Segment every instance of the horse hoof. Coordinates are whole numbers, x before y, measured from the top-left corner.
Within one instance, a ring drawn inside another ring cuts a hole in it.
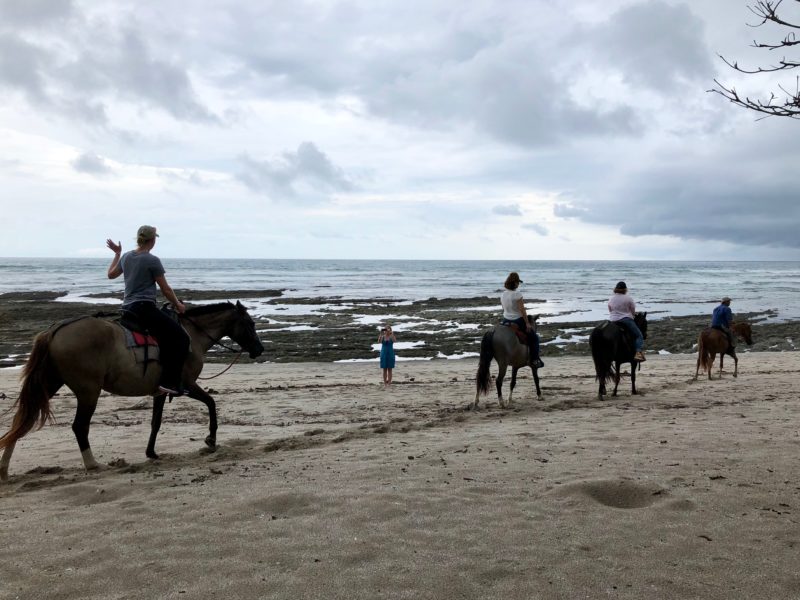
[[[543,401],[543,399],[544,399],[542,394],[540,394],[537,396],[537,400],[539,401]]]
[[[207,436],[204,441],[207,447],[211,448],[212,449],[216,449],[216,440],[210,436]]]
[[[161,458],[160,457],[156,452],[152,451],[147,451],[145,456],[149,459],[154,460],[158,460]]]
[[[7,482],[9,478],[7,469],[3,469],[1,470],[0,471],[0,483],[5,483]]]

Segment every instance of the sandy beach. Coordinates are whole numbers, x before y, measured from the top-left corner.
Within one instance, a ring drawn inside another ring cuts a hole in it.
[[[800,598],[800,552],[800,451],[797,353],[742,353],[738,380],[727,367],[722,380],[692,382],[694,355],[653,356],[636,379],[641,394],[632,398],[628,379],[623,380],[619,397],[599,402],[589,357],[554,357],[541,372],[544,401],[536,401],[529,376],[519,382],[512,409],[500,409],[493,393],[473,412],[475,360],[400,363],[391,389],[383,390],[377,365],[320,363],[240,365],[209,383],[220,409],[219,449],[213,454],[202,449],[208,423],[202,404],[184,398],[167,405],[158,447],[162,459],[151,463],[143,455],[149,431],[149,399],[102,396],[91,432],[93,451],[106,469],[86,474],[70,426],[76,399],[65,389],[53,401],[58,422],[21,440],[12,460],[10,482],[0,487],[1,563],[0,598],[511,598]],[[3,369],[0,375],[3,408],[16,398],[19,370]]]

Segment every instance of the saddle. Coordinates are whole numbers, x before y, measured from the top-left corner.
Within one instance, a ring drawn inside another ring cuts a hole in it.
[[[605,320],[598,325],[597,329],[602,331],[603,330],[610,326],[616,328],[620,333],[623,343],[633,352],[635,349],[635,341],[630,332],[626,327],[621,326],[610,320]]]
[[[513,322],[504,319],[501,323],[502,327],[503,326],[509,327],[515,334],[520,342],[524,345],[528,346],[528,340],[527,331],[521,330],[517,324]]]

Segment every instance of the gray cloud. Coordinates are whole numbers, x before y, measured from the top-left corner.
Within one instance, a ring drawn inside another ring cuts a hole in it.
[[[715,70],[711,60],[714,55],[705,42],[703,21],[692,12],[687,4],[670,4],[662,0],[650,0],[621,9],[602,24],[586,30],[584,36],[589,42],[594,57],[603,60],[621,74],[628,83],[662,92],[669,91],[690,81],[704,83],[712,79]]]
[[[104,176],[112,174],[113,170],[104,159],[96,154],[89,152],[85,152],[76,158],[71,164],[76,171],[97,176]]]
[[[522,226],[523,228],[534,232],[541,236],[545,236],[549,235],[549,230],[543,225],[536,223],[530,223],[528,224],[523,224]]]
[[[18,28],[25,27],[38,27],[60,21],[70,16],[74,7],[73,0],[0,0],[0,27]]]
[[[492,208],[492,212],[499,215],[520,216],[523,214],[518,204],[509,204],[507,205],[497,205]]]
[[[553,207],[554,216],[562,218],[569,218],[580,217],[586,214],[586,209],[578,207],[568,203],[556,203]]]
[[[356,188],[340,168],[334,165],[330,159],[311,142],[302,142],[295,152],[285,152],[275,160],[256,160],[247,155],[240,157],[239,161],[241,168],[238,179],[253,191],[263,194],[274,200],[285,200],[297,198],[307,201],[320,201],[326,193],[351,191]]]

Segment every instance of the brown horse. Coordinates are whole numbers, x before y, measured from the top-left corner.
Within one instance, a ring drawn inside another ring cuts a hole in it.
[[[696,373],[693,380],[698,380],[699,371],[701,367],[708,372],[708,379],[712,379],[711,371],[717,353],[720,353],[720,363],[719,376],[722,377],[723,362],[725,354],[732,356],[735,362],[734,378],[738,376],[738,359],[734,347],[730,347],[727,337],[721,330],[710,328],[703,329],[698,338],[698,355]],[[731,325],[731,332],[749,345],[753,345],[751,325],[745,322],[738,322]]]
[[[126,347],[124,331],[117,323],[94,317],[87,317],[60,323],[37,335],[30,355],[22,373],[22,387],[16,404],[17,410],[10,430],[0,438],[0,448],[4,449],[0,464],[0,481],[7,481],[9,464],[16,442],[36,426],[40,428],[51,418],[50,400],[64,384],[73,391],[77,399],[77,410],[72,426],[87,471],[99,467],[92,453],[88,437],[90,424],[101,390],[124,396],[154,395],[151,434],[146,453],[149,458],[157,458],[154,448],[166,397],[158,392],[161,369],[157,363],[150,363],[146,369],[136,361],[131,350]],[[204,354],[224,336],[230,337],[254,358],[263,352],[263,346],[258,338],[253,321],[242,304],[226,302],[189,309],[179,318],[191,339],[191,349],[184,366],[182,377],[188,395],[203,402],[209,409],[210,432],[205,442],[211,449],[216,446],[217,422],[215,400],[195,382],[202,370]]]

